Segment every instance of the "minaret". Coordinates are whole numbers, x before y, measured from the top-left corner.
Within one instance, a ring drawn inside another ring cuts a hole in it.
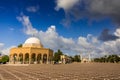
[[[88,53],[89,55],[88,54],[89,58],[89,62],[91,62],[91,57],[90,53]]]
[[[82,63],[82,57],[83,59],[82,54],[82,53],[80,53],[80,59]]]

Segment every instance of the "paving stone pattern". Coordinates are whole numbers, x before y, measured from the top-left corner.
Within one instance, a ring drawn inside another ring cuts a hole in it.
[[[46,64],[47,65],[43,64],[42,65],[38,64],[26,66],[12,66],[0,65],[0,80],[120,80],[120,64],[114,63],[116,64],[108,63],[85,63],[87,64],[83,63],[73,63],[71,64],[58,64],[54,65]]]

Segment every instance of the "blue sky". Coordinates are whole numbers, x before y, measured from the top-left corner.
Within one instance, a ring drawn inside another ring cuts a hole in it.
[[[96,46],[96,44],[92,44],[88,39],[89,35],[93,38],[97,40],[98,42],[97,46],[102,46],[106,43],[112,43],[109,41],[116,42],[119,38],[119,16],[120,16],[119,12],[117,12],[120,7],[118,3],[119,3],[119,0],[116,0],[112,2],[103,0],[99,1],[100,0],[89,0],[88,2],[83,0],[1,0],[0,5],[0,35],[1,51],[12,46],[16,46],[21,43],[25,43],[24,42],[27,38],[31,36],[33,29],[39,33],[35,34],[38,37],[40,37],[41,43],[42,41],[44,46],[45,44],[45,47],[50,47],[55,50],[58,48],[62,49],[65,53],[69,54],[69,49],[71,50],[70,54],[75,53],[73,54],[78,54],[80,50],[76,51],[76,49],[72,50],[69,46],[68,48],[69,43],[66,43],[64,39],[69,42],[70,39],[70,44],[74,46],[72,47],[77,47],[77,49],[81,48],[83,50],[84,47],[82,47],[82,41],[87,43],[87,44]],[[58,38],[58,39],[49,38],[55,42],[54,44],[58,44],[58,46],[51,47],[49,41],[43,40],[48,38],[41,39],[43,37],[48,37],[47,33],[48,30],[53,28],[55,29],[51,32],[51,36],[55,34]],[[59,39],[60,39],[61,44],[64,44],[61,46],[67,46],[61,48],[58,43],[59,43]],[[27,25],[26,20],[26,18],[31,25],[32,26]],[[78,45],[79,43],[79,38],[81,43],[80,44],[79,47],[73,45]],[[30,28],[31,32],[31,34],[27,33],[27,32]],[[40,35],[44,33],[47,36],[42,36]],[[100,53],[105,53],[102,49]],[[105,30],[107,28],[108,32]],[[116,55],[117,52],[114,51]],[[26,24],[24,26],[23,22],[24,23]],[[98,3],[98,5],[94,4]],[[58,40],[58,41],[54,41],[54,40]]]

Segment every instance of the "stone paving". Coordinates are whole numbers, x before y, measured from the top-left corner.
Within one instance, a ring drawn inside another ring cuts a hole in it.
[[[114,63],[116,64],[108,63],[85,63],[87,64],[83,63],[73,63],[71,64],[59,64],[53,65],[48,64],[44,65],[46,64],[40,64],[42,65],[38,64],[25,66],[12,66],[0,65],[0,80],[120,80],[120,64]]]

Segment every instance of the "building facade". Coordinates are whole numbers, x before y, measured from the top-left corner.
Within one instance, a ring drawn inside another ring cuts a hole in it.
[[[53,54],[53,50],[46,48],[44,48],[39,39],[35,37],[32,37],[28,38],[22,46],[23,47],[18,47],[10,49],[10,53],[9,58],[9,60],[10,58],[9,63],[14,64],[48,64],[52,63]]]
[[[61,63],[65,64],[70,63],[71,63],[71,59],[66,55],[61,55],[60,57]]]

